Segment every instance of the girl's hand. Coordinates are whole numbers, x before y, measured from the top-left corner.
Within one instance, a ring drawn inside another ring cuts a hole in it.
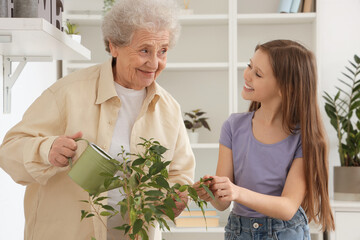
[[[221,201],[235,201],[238,197],[239,193],[238,192],[238,187],[234,184],[232,183],[228,177],[225,177],[213,176],[213,180],[211,182],[211,186],[210,188],[216,198]]]
[[[204,188],[200,187],[200,181],[197,182],[193,184],[193,188],[196,190],[198,195],[202,200],[207,201],[207,202],[212,200],[212,199],[209,194],[208,194]],[[201,183],[207,185],[210,189],[211,181],[212,180],[210,180],[203,183]],[[203,180],[205,180],[209,178],[211,178],[211,176],[205,175],[203,178]]]

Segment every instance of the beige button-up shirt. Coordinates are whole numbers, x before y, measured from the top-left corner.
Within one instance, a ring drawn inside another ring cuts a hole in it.
[[[99,240],[106,240],[106,229],[103,223],[95,218],[90,218],[80,221],[81,210],[91,210],[89,205],[78,200],[88,200],[88,193],[72,181],[68,176],[69,167],[62,168],[53,166],[48,161],[49,150],[54,140],[61,135],[71,135],[79,131],[83,131],[83,137],[101,147],[106,151],[109,149],[117,117],[121,104],[116,92],[113,79],[111,60],[106,63],[75,72],[58,81],[46,90],[42,94],[29,108],[24,115],[22,120],[7,133],[0,148],[0,166],[18,183],[26,186],[24,205],[26,222],[25,227],[25,240],[90,240],[92,235]],[[173,161],[169,166],[169,178],[171,183],[189,184],[193,182],[195,163],[193,154],[183,122],[180,106],[167,92],[154,82],[147,90],[147,94],[138,117],[133,126],[130,142],[130,150],[133,154],[138,152],[137,145],[140,141],[140,137],[147,138],[153,138],[158,141],[169,150],[164,154],[164,159]],[[80,146],[75,157],[75,162],[80,153]]]

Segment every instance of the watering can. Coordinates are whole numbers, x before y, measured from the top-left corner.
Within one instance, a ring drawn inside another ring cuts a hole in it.
[[[87,142],[87,146],[73,166],[71,157],[68,159],[71,169],[68,174],[72,180],[80,186],[85,190],[91,194],[97,194],[117,188],[122,187],[120,181],[113,181],[108,188],[105,188],[104,184],[106,177],[101,175],[101,173],[106,173],[115,176],[117,169],[115,164],[110,161],[110,159],[114,159],[99,147],[95,143],[90,143],[87,139],[79,138],[74,140],[76,141],[83,140]]]

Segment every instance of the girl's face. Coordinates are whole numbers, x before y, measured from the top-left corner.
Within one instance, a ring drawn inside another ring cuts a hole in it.
[[[169,31],[150,32],[143,30],[135,31],[130,44],[128,46],[120,47],[115,46],[110,43],[110,51],[112,56],[116,58],[116,65],[114,71],[114,77],[116,82],[125,87],[137,90],[140,90],[152,84],[166,65],[167,55],[167,51],[169,47]]]
[[[247,100],[259,102],[264,103],[269,103],[273,101],[281,101],[281,94],[275,77],[273,71],[271,67],[270,60],[268,54],[261,50],[257,50],[254,54],[247,67],[244,72],[244,77],[245,83],[242,92],[242,97]]]

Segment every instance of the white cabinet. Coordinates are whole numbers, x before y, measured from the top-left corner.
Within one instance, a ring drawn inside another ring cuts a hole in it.
[[[359,226],[360,218],[360,202],[346,201],[333,201],[331,204],[335,220],[335,232],[330,232],[330,240],[360,240],[360,230]]]
[[[192,0],[189,7],[194,10],[194,14],[181,16],[182,31],[177,45],[169,51],[167,67],[158,78],[158,83],[171,93],[180,104],[184,112],[200,108],[208,114],[211,131],[201,128],[200,133],[199,144],[192,145],[196,158],[196,180],[206,174],[215,174],[218,155],[218,141],[222,124],[231,113],[247,111],[249,102],[243,101],[240,94],[243,84],[243,72],[249,60],[252,56],[256,45],[269,40],[283,38],[299,41],[316,53],[317,46],[316,29],[316,13],[305,13],[283,14],[277,13],[279,0]],[[79,0],[75,1],[65,0],[64,5],[65,10],[64,18],[68,18],[71,22],[79,24],[79,29],[83,40],[82,44],[92,50],[92,60],[85,62],[67,62],[64,66],[64,73],[104,61],[110,56],[105,51],[101,33],[101,0],[91,1]],[[223,227],[227,221],[228,211],[219,214],[221,227],[207,230],[198,228],[190,229],[183,228],[173,229],[172,233],[164,233],[164,239],[183,239],[191,236],[197,239],[221,239],[223,235]],[[184,2],[179,0],[180,5]]]

